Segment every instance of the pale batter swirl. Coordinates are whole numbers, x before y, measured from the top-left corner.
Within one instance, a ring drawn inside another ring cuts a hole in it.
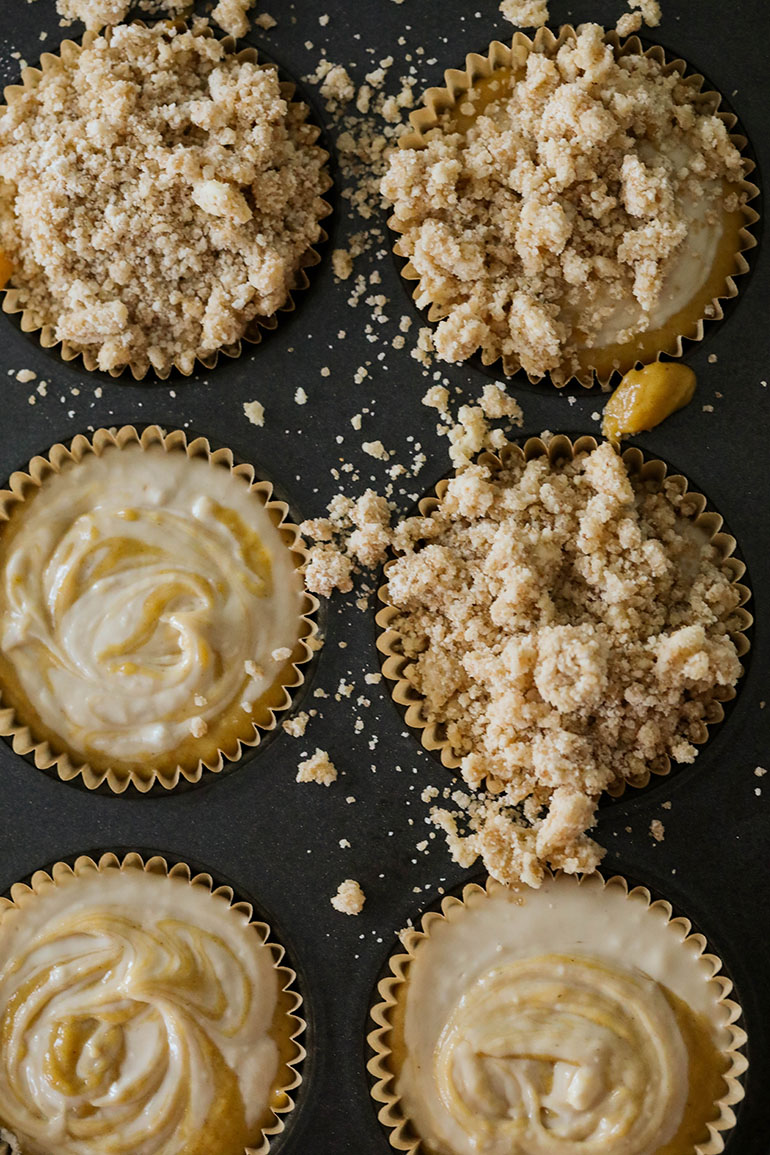
[[[492,1155],[652,1155],[676,1133],[686,1103],[688,1055],[673,1011],[657,984],[639,971],[626,970],[589,958],[549,955],[509,963],[482,975],[459,1001],[445,1026],[434,1053],[436,1087],[444,1107],[467,1138],[470,1148]]]
[[[246,738],[255,705],[272,685],[298,640],[302,588],[295,561],[259,497],[226,468],[159,447],[128,446],[92,456],[45,482],[40,492],[16,508],[0,540],[2,630],[0,668],[5,694],[34,732],[42,727],[77,755],[97,767],[185,757],[193,739],[226,740],[229,731]]]
[[[183,879],[118,869],[72,877],[3,917],[0,951],[0,1122],[16,1136],[25,1155],[239,1155],[260,1136],[279,1068],[279,1048],[273,1036],[279,985],[272,955],[244,914]]]

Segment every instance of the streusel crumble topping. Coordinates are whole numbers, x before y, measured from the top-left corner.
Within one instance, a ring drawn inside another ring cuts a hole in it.
[[[427,723],[440,725],[460,761],[461,775],[474,792],[485,786],[492,798],[480,806],[461,799],[472,818],[473,833],[463,842],[448,811],[438,816],[459,855],[467,864],[480,854],[490,872],[503,881],[521,879],[538,886],[546,863],[572,872],[594,870],[603,852],[584,832],[593,825],[599,795],[619,780],[636,780],[665,755],[680,763],[692,763],[709,706],[722,688],[734,686],[742,670],[730,632],[739,628],[735,614],[740,596],[712,543],[689,519],[690,499],[669,479],[659,486],[633,475],[609,444],[553,466],[545,456],[523,463],[511,459],[498,473],[483,464],[472,465],[452,479],[436,513],[401,525],[397,543],[404,553],[388,571],[387,599],[401,613],[390,623],[410,664],[404,674],[423,698]]]
[[[462,361],[479,351],[488,364],[501,356],[508,372],[521,366],[535,378],[549,372],[557,385],[589,365],[593,351],[623,345],[644,333],[659,329],[689,303],[708,279],[723,230],[723,217],[739,205],[735,184],[743,175],[742,160],[722,120],[694,97],[693,87],[654,58],[635,54],[617,56],[599,25],[585,25],[553,54],[532,50],[520,74],[502,68],[476,85],[424,135],[423,146],[395,150],[381,187],[392,206],[400,249],[420,278],[418,304],[431,306],[440,321],[434,335],[435,350],[445,361]]]
[[[318,131],[304,121],[304,107],[284,100],[275,68],[239,59],[199,27],[180,32],[166,26],[120,26],[45,70],[37,87],[27,86],[0,115],[0,246],[14,265],[12,284],[35,327],[52,326],[56,338],[79,352],[90,351],[101,370],[154,367],[164,373],[174,364],[190,372],[196,358],[237,343],[256,316],[270,316],[286,303],[303,256],[318,240],[326,207],[320,196],[328,186],[324,152],[314,144]]]

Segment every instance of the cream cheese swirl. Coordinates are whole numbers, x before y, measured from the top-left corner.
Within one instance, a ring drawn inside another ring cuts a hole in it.
[[[436,1084],[443,1106],[468,1140],[468,1149],[493,1155],[653,1155],[676,1133],[686,1104],[688,1055],[673,1011],[657,984],[639,971],[623,970],[595,959],[551,955],[513,962],[480,976],[455,1007],[437,1043],[434,1060]]]
[[[72,877],[4,916],[0,947],[0,1122],[18,1137],[24,1155],[212,1155],[239,1155],[258,1136],[279,1066],[279,1047],[270,1035],[277,1004],[278,980],[272,956],[245,915],[188,881],[131,870]]]
[[[264,506],[243,479],[208,461],[158,447],[129,446],[90,457],[46,481],[40,491],[14,513],[3,554],[2,595],[4,610],[0,647],[30,705],[46,727],[86,759],[129,761],[172,750],[197,731],[198,736],[231,712],[243,731],[244,718],[272,684],[297,640],[302,591],[294,560]]]

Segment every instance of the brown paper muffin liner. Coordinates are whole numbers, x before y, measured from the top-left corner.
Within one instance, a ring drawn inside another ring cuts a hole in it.
[[[290,657],[283,666],[277,679],[258,703],[253,715],[253,736],[237,739],[218,751],[215,758],[202,759],[192,768],[177,765],[173,771],[148,768],[143,772],[111,769],[97,770],[84,761],[76,763],[67,752],[57,753],[47,741],[39,741],[29,727],[21,723],[12,707],[4,706],[0,686],[0,735],[11,738],[14,751],[23,756],[32,755],[35,765],[43,770],[54,768],[61,779],[67,782],[80,777],[87,789],[95,789],[105,783],[116,793],[123,793],[130,783],[144,793],[156,784],[170,791],[183,779],[195,784],[206,770],[219,774],[227,763],[237,763],[246,748],[258,746],[263,732],[273,731],[278,723],[278,715],[291,705],[293,695],[305,681],[304,668],[318,647],[318,626],[314,618],[320,602],[305,590],[300,610],[299,635]],[[80,462],[89,454],[100,456],[108,449],[137,444],[144,449],[159,445],[169,452],[183,452],[190,458],[201,458],[218,467],[224,467],[249,483],[250,490],[264,505],[300,571],[307,561],[307,551],[297,526],[288,521],[289,509],[285,502],[273,499],[273,486],[268,480],[256,481],[253,466],[244,463],[236,465],[231,449],[212,449],[207,439],[200,436],[189,442],[184,431],[166,432],[154,424],[140,432],[131,425],[115,430],[99,429],[89,438],[79,433],[68,446],[58,443],[44,456],[35,456],[28,465],[28,472],[18,471],[12,474],[8,489],[0,490],[0,532],[14,509],[49,478],[66,467]]]
[[[161,380],[167,379],[173,370],[190,377],[199,365],[207,370],[215,369],[221,354],[234,360],[242,354],[244,344],[257,345],[262,341],[262,331],[274,331],[279,323],[279,315],[293,312],[296,307],[294,295],[311,287],[307,270],[319,264],[322,258],[314,245],[300,257],[294,275],[294,282],[284,303],[277,312],[269,316],[258,315],[252,319],[240,340],[203,355],[191,349],[192,359],[182,363],[178,359],[168,366],[155,367],[146,359],[108,370],[111,377],[119,378],[128,368],[134,380],[141,381],[152,371]],[[56,338],[54,325],[47,324],[40,328],[31,313],[20,304],[20,292],[11,286],[2,290],[2,310],[9,315],[21,314],[20,327],[24,333],[38,333],[41,347],[51,349],[60,346],[60,355],[67,363],[82,355],[84,367],[90,372],[98,369],[97,359],[92,350],[81,350],[66,341],[61,342]],[[100,35],[110,38],[113,29],[107,27],[102,33],[86,32],[80,42],[63,40],[58,54],[44,53],[40,59],[40,67],[26,67],[21,74],[22,84],[4,87],[3,95],[6,106],[26,91],[36,88],[44,73],[58,66],[60,59],[69,65]],[[328,152],[315,144],[321,133],[320,127],[306,122],[310,107],[301,101],[295,101],[296,85],[287,81],[280,81],[281,96],[299,115],[307,130],[306,146],[317,148],[325,165],[329,158]],[[237,53],[237,61],[258,64],[258,54],[256,48],[248,47]],[[220,41],[227,52],[232,53],[238,44],[232,36],[226,36]],[[332,214],[332,206],[322,198],[319,222]],[[328,239],[328,234],[322,228],[316,245],[321,247]],[[184,30],[187,26],[183,20],[166,22],[172,27]],[[198,34],[212,38],[215,34],[211,28],[204,28]],[[326,191],[332,186],[332,179],[325,167]],[[273,68],[273,64],[262,64],[261,69]],[[133,22],[144,27],[144,21],[138,20]]]
[[[400,612],[388,602],[387,584],[378,589],[378,598],[385,606],[375,616],[380,632],[376,644],[383,657],[382,672],[392,683],[391,692],[394,702],[404,708],[406,724],[417,732],[424,748],[439,754],[442,765],[453,771],[459,768],[461,759],[449,742],[443,725],[430,721],[426,715],[424,698],[413,685],[410,677],[411,663],[404,655],[401,636],[393,625]],[[740,601],[735,613],[740,628],[729,633],[741,659],[749,651],[750,644],[745,632],[752,625],[753,617],[745,607],[751,596],[749,588],[739,582],[747,567],[733,555],[738,542],[730,535],[722,532],[723,519],[717,512],[707,510],[706,497],[690,490],[688,480],[681,475],[669,475],[667,466],[658,459],[646,459],[639,449],[630,447],[621,455],[631,475],[661,485],[665,479],[687,497],[690,516],[694,524],[707,534],[721,556],[724,568],[739,593]],[[509,442],[498,455],[484,451],[477,461],[495,472],[516,460],[525,461],[544,456],[553,464],[596,449],[598,444],[594,437],[586,435],[573,442],[565,435],[555,435],[547,443],[538,437],[529,438],[522,446]],[[722,703],[734,699],[737,692],[734,687],[718,687],[708,708],[706,722],[701,722],[692,742],[702,744],[708,740],[708,726],[720,723],[725,718]],[[672,760],[666,755],[652,762],[641,776],[615,781],[606,791],[616,799],[624,793],[627,784],[639,789],[648,786],[651,775],[664,776],[670,773]],[[419,502],[420,515],[427,518],[439,507],[450,481],[446,478],[438,482],[434,491]],[[486,784],[491,793],[502,791],[504,785],[494,780]],[[385,565],[385,576],[394,562]]]
[[[432,87],[425,92],[422,107],[410,114],[412,129],[398,140],[399,148],[422,148],[427,133],[438,125],[442,116],[460,104],[465,94],[478,82],[489,78],[492,73],[503,68],[521,72],[533,50],[551,56],[566,42],[576,37],[573,25],[563,25],[556,36],[548,27],[540,27],[532,39],[522,32],[515,33],[510,44],[493,41],[485,57],[475,52],[466,56],[465,69],[449,69],[444,72],[445,87]],[[758,213],[746,203],[759,196],[759,187],[745,179],[737,184],[737,191],[742,194],[744,225],[740,232],[733,273],[726,278],[723,291],[710,302],[701,318],[663,344],[647,361],[660,360],[661,356],[682,357],[685,341],[698,342],[703,339],[706,320],[717,321],[724,317],[721,301],[734,298],[739,293],[735,278],[747,272],[749,267],[745,253],[756,246],[757,241],[751,230],[759,219]],[[618,56],[643,55],[663,65],[666,76],[677,71],[691,89],[695,102],[719,117],[730,133],[730,140],[742,154],[748,139],[732,132],[738,121],[735,115],[718,109],[723,99],[718,92],[703,90],[704,76],[687,73],[688,63],[680,58],[667,62],[664,50],[658,45],[645,51],[637,35],[623,40],[611,29],[604,37]],[[590,367],[553,383],[558,389],[575,382],[586,388],[599,384],[605,391],[613,378],[644,362],[637,358],[630,363],[602,371]],[[397,240],[393,252],[407,262],[400,271],[405,280],[417,283],[411,296],[418,301],[423,291],[420,276]],[[523,368],[517,359],[482,356],[483,365],[489,366],[501,361],[503,372],[510,377]],[[427,313],[429,322],[439,322],[447,312],[432,302]],[[537,384],[548,378],[550,373],[539,376],[526,372],[530,383]],[[744,156],[746,176],[755,169],[754,162]],[[393,232],[401,232],[397,219],[393,215],[388,222]]]
[[[398,1071],[393,1058],[393,1044],[400,1032],[394,1020],[407,990],[410,970],[418,945],[430,936],[438,922],[462,920],[467,907],[478,906],[504,886],[490,877],[484,887],[474,883],[464,886],[461,898],[447,896],[442,901],[440,911],[430,911],[422,917],[420,929],[411,928],[400,934],[403,951],[393,954],[389,960],[390,974],[379,982],[377,989],[378,1000],[369,1013],[375,1026],[366,1039],[374,1054],[366,1066],[374,1081],[371,1091],[373,1099],[382,1105],[377,1115],[381,1123],[388,1130],[391,1147],[411,1155],[424,1155],[425,1147],[405,1112],[397,1086]],[[744,1098],[745,1091],[740,1079],[750,1065],[742,1049],[748,1040],[738,1021],[742,1014],[741,1006],[729,997],[733,989],[733,983],[721,973],[723,963],[719,957],[707,951],[708,943],[703,935],[691,932],[691,922],[683,917],[674,917],[672,905],[663,900],[654,901],[646,888],[639,886],[630,890],[625,879],[617,875],[606,879],[598,872],[578,878],[577,885],[603,891],[617,889],[637,906],[641,920],[653,915],[682,945],[689,944],[694,962],[701,960],[708,965],[709,978],[720,990],[718,1005],[726,1010],[725,1028],[730,1038],[724,1053],[729,1065],[723,1075],[725,1094],[715,1105],[719,1117],[708,1124],[708,1140],[695,1146],[693,1155],[717,1155],[724,1150],[725,1135],[736,1123],[733,1107]]]
[[[282,1072],[273,1096],[272,1117],[263,1131],[260,1146],[246,1148],[243,1155],[267,1155],[272,1138],[284,1131],[287,1117],[294,1107],[294,1094],[302,1082],[302,1076],[298,1068],[306,1056],[306,1051],[299,1039],[306,1029],[306,1023],[301,1014],[303,1000],[296,986],[296,973],[284,963],[285,949],[273,940],[271,928],[265,923],[254,919],[252,906],[247,902],[236,899],[231,888],[226,886],[216,887],[209,874],[194,874],[188,865],[181,863],[170,866],[162,856],[153,856],[145,862],[140,854],[131,851],[121,861],[115,853],[105,853],[96,861],[88,856],[79,856],[72,867],[66,862],[57,862],[49,872],[40,869],[34,873],[29,884],[17,883],[11,887],[11,899],[0,898],[0,936],[3,932],[3,923],[11,912],[22,911],[34,902],[39,895],[76,877],[116,870],[123,872],[139,870],[153,874],[186,880],[192,887],[200,887],[229,908],[242,920],[255,927],[261,945],[268,946],[279,978],[279,992],[283,997],[290,1026],[289,1040],[294,1054],[282,1064]],[[11,1155],[15,1136],[0,1129],[0,1155]]]

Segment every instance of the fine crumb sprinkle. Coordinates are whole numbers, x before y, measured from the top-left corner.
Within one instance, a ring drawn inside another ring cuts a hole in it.
[[[420,306],[432,305],[441,318],[432,334],[433,350],[413,354],[459,363],[479,352],[487,365],[501,358],[507,374],[522,368],[534,379],[549,374],[556,385],[585,370],[586,350],[624,343],[664,325],[671,312],[667,288],[673,270],[686,270],[693,259],[693,219],[719,220],[726,182],[739,182],[745,167],[722,119],[693,99],[692,87],[652,57],[631,53],[617,59],[600,26],[588,23],[553,55],[531,52],[523,75],[485,94],[481,110],[468,100],[469,123],[458,130],[456,110],[445,111],[420,147],[393,149],[380,189],[392,208],[399,249],[420,278],[415,298]]]
[[[268,31],[277,26],[277,20],[269,14],[265,12],[257,15],[254,20],[254,23],[263,30]]]
[[[331,904],[337,911],[349,915],[358,915],[363,908],[366,897],[357,880],[348,879],[341,883],[336,893],[331,899]]]
[[[304,737],[309,718],[309,714],[306,711],[301,711],[291,718],[287,719],[282,722],[282,729],[290,736],[295,738]]]
[[[312,782],[328,786],[338,778],[338,772],[326,751],[316,747],[315,753],[309,758],[299,763],[296,781],[302,783]]]
[[[27,369],[21,369],[16,374],[16,380],[19,382],[24,384],[29,383],[37,379],[37,375],[34,371]]]
[[[663,823],[658,819],[653,819],[650,824],[650,834],[656,842],[663,842],[665,835],[665,829]]]
[[[271,316],[287,302],[300,261],[319,239],[326,206],[320,198],[330,183],[315,127],[306,123],[306,107],[284,101],[276,67],[243,60],[197,26],[182,32],[161,22],[148,27],[136,23],[115,26],[110,37],[97,37],[75,57],[55,57],[34,88],[28,87],[0,118],[0,247],[14,268],[11,283],[36,327],[51,326],[57,340],[93,358],[99,370],[193,370],[196,361],[239,342],[255,318]]]
[[[271,656],[274,661],[278,663],[282,663],[288,660],[291,656],[291,649],[288,647],[279,647],[272,651]]]
[[[243,403],[243,411],[248,420],[254,425],[260,427],[264,426],[264,406],[259,402],[255,400]]]

